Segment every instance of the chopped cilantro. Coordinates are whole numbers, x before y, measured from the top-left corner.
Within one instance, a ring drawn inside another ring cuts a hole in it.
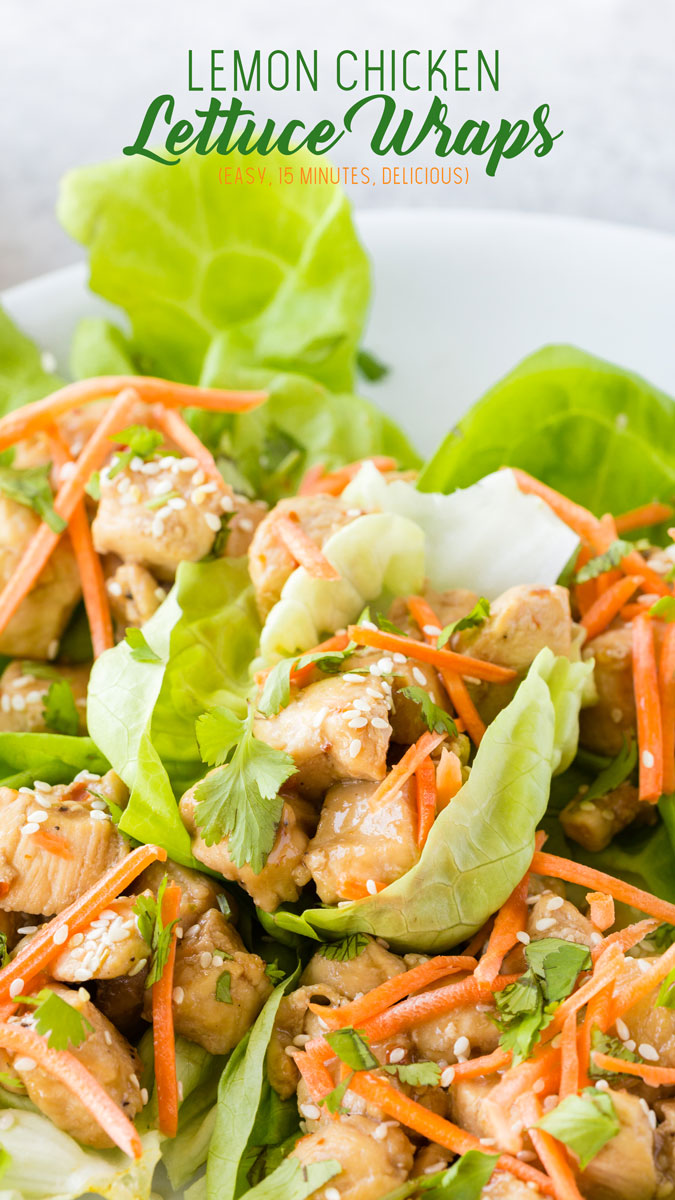
[[[55,1050],[65,1050],[70,1046],[77,1047],[85,1041],[89,1032],[93,1032],[93,1027],[79,1010],[50,989],[44,988],[34,997],[21,997],[20,1002],[35,1008],[34,1016],[37,1032],[47,1040],[48,1047]]]
[[[169,955],[172,934],[177,921],[173,921],[165,925],[162,918],[162,901],[169,877],[165,874],[156,893],[158,897],[139,895],[133,907],[133,911],[137,918],[137,924],[140,935],[150,948],[151,953],[150,968],[146,981],[146,988],[150,987],[161,978]]]
[[[635,548],[633,544],[621,539],[617,539],[611,544],[606,552],[593,558],[576,573],[576,583],[583,583],[596,578],[600,575],[618,566],[624,557],[632,552]]]
[[[159,496],[155,496],[145,501],[144,507],[151,510],[160,509],[170,500],[182,497],[181,493],[176,490],[172,490]]]
[[[387,376],[390,372],[391,368],[380,360],[375,354],[364,348],[357,351],[356,360],[357,369],[364,379],[370,382],[378,382]]]
[[[332,943],[325,943],[319,947],[318,953],[329,960],[344,962],[349,961],[359,956],[368,945],[371,940],[368,935],[361,933],[356,933],[347,936],[340,941]]]
[[[108,472],[108,478],[113,479],[127,467],[133,458],[137,457],[146,460],[152,458],[163,441],[162,434],[143,425],[132,425],[116,434],[112,435],[110,440],[127,446],[127,449],[118,453],[117,460]]]
[[[659,598],[648,610],[651,615],[658,617],[668,622],[675,621],[675,596],[664,595]]]
[[[50,683],[48,690],[43,699],[43,713],[45,724],[48,729],[58,733],[72,736],[77,735],[79,728],[79,717],[72,689],[67,680],[63,679],[57,679]]]
[[[494,995],[499,1015],[495,1019],[501,1033],[500,1043],[504,1048],[513,1050],[513,1065],[528,1058],[542,1031],[549,1023],[557,1007],[572,991],[579,973],[591,965],[590,952],[586,946],[556,938],[548,938],[530,943],[524,950],[529,969],[515,982]]]
[[[427,1174],[412,1178],[384,1195],[381,1200],[406,1200],[424,1195],[425,1200],[479,1200],[488,1193],[484,1190],[489,1182],[498,1161],[498,1155],[471,1150],[459,1158],[449,1167]]]
[[[66,523],[56,512],[53,505],[53,495],[49,479],[50,471],[50,464],[44,464],[40,466],[18,469],[11,466],[0,466],[0,491],[9,498],[35,511],[54,533],[61,533],[66,527]]]
[[[457,728],[453,719],[445,710],[434,703],[426,690],[415,685],[411,685],[400,689],[400,694],[404,696],[420,706],[422,719],[431,732],[446,732],[452,737],[457,737]]]
[[[85,485],[85,492],[94,500],[98,502],[101,496],[101,490],[100,471],[94,471]]]
[[[4,967],[9,959],[8,944],[6,934],[0,932],[0,969]]]
[[[537,1125],[570,1148],[578,1157],[581,1170],[585,1168],[605,1145],[619,1133],[620,1125],[612,1100],[606,1091],[601,1091],[596,1088],[585,1088],[581,1095],[570,1094],[538,1121]]]
[[[224,970],[220,975],[216,983],[215,994],[216,1000],[229,1005],[233,1004],[231,993],[231,974],[229,970]]]
[[[319,1101],[320,1105],[324,1105],[331,1114],[341,1113],[345,1111],[342,1106],[342,1102],[351,1082],[354,1073],[352,1070],[341,1082]]]
[[[341,1060],[354,1071],[370,1070],[379,1068],[380,1064],[371,1051],[366,1039],[352,1027],[347,1027],[324,1034],[325,1039]]]
[[[131,647],[131,656],[136,662],[157,663],[162,661],[160,657],[149,645],[141,629],[134,627],[130,627],[125,630],[125,637],[126,643]]]
[[[388,1074],[397,1076],[401,1083],[417,1087],[438,1086],[440,1081],[441,1069],[437,1063],[429,1061],[422,1061],[408,1064],[401,1063],[384,1065],[384,1069]]]
[[[469,613],[444,627],[437,639],[437,648],[443,648],[455,633],[464,630],[481,626],[490,615],[490,604],[486,598],[481,597]]]
[[[593,1028],[591,1038],[591,1046],[592,1050],[629,1062],[637,1062],[641,1060],[631,1051],[615,1036],[602,1032],[598,1028]],[[591,1055],[589,1075],[593,1078],[619,1079],[618,1075],[600,1068],[595,1064]]]
[[[286,978],[286,972],[275,962],[266,963],[265,973],[269,981],[275,986]]]
[[[278,714],[281,709],[286,707],[290,701],[290,676],[296,670],[314,663],[323,673],[334,674],[338,672],[343,662],[357,650],[356,643],[350,643],[343,651],[319,651],[309,654],[283,659],[270,670],[256,708],[262,715],[267,717]]]

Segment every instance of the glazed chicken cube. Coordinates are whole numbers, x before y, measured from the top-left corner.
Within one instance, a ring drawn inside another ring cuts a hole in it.
[[[637,787],[627,781],[606,794],[590,800],[581,792],[560,812],[560,821],[567,836],[590,851],[597,852],[605,849],[617,834],[635,822],[641,824],[653,824],[658,820],[654,805],[640,801]]]
[[[419,1058],[446,1064],[452,1064],[458,1061],[458,1054],[468,1057],[492,1052],[499,1043],[499,1032],[494,1021],[494,1012],[480,1010],[474,1005],[467,1004],[456,1008],[447,1013],[416,1026],[413,1032],[413,1041]],[[452,982],[457,982],[466,977],[462,972],[452,976]],[[457,1040],[465,1038],[468,1042],[468,1047],[464,1041],[459,1042],[462,1050],[454,1051]],[[438,986],[444,986],[442,981]]]
[[[268,505],[262,500],[250,500],[246,497],[235,493],[234,497],[235,509],[227,525],[227,539],[224,552],[230,557],[240,557],[248,553],[256,530],[268,512]]]
[[[547,1193],[542,1192],[530,1181],[526,1182],[503,1170],[496,1170],[487,1185],[482,1189],[481,1200],[545,1200]]]
[[[66,941],[63,951],[49,967],[54,978],[62,982],[77,983],[92,979],[108,980],[138,972],[148,961],[151,949],[139,933],[136,915],[133,910],[139,896],[121,896],[111,903],[87,928],[73,935]]]
[[[263,621],[280,597],[283,586],[298,565],[280,538],[275,528],[275,518],[279,516],[291,516],[297,520],[305,534],[321,548],[331,535],[353,519],[340,500],[328,495],[313,495],[281,500],[257,526],[249,548],[249,570],[255,591],[258,610]]]
[[[225,895],[225,890],[211,877],[168,859],[163,863],[155,862],[143,871],[134,884],[134,890],[140,892],[147,889],[156,897],[164,878],[168,877],[169,882],[179,884],[181,891],[179,918],[179,925],[185,931],[210,909],[218,907],[219,897]],[[228,905],[233,903],[228,896]]]
[[[136,562],[120,564],[106,580],[106,586],[111,612],[117,623],[123,628],[143,625],[157,610],[167,594],[149,570]]]
[[[327,986],[300,986],[280,1001],[266,1056],[267,1073],[270,1084],[282,1098],[287,1098],[295,1093],[300,1081],[300,1072],[287,1051],[292,1045],[299,1046],[306,1037],[320,1036],[322,1029],[319,1019],[309,1007],[310,1002],[322,1006],[338,1007],[342,998],[338,992]]]
[[[359,885],[365,896],[371,884],[390,884],[415,866],[419,856],[417,833],[418,814],[414,780],[408,780],[400,790],[374,807],[370,803],[370,798],[377,789],[377,784],[362,782],[337,784],[326,793],[317,831],[308,848],[305,859],[322,903],[330,905],[354,897],[349,885]]]
[[[56,657],[59,641],[81,595],[79,574],[70,542],[67,537],[60,540],[35,584],[7,625],[0,637],[0,654],[31,659],[52,659]],[[0,546],[0,587],[4,587],[12,576],[32,537],[41,523],[38,514],[0,493],[0,528],[2,532],[2,542]]]
[[[435,705],[447,711],[452,711],[447,694],[435,669],[431,665],[409,659],[399,662],[378,650],[355,654],[346,661],[345,668],[348,674],[369,669],[375,664],[385,677],[391,676],[391,708],[388,715],[391,728],[391,741],[407,746],[418,740],[428,727],[423,718],[420,703],[403,694],[404,689],[413,687],[425,691]],[[384,687],[387,697],[390,692]],[[372,686],[372,679],[366,685]]]
[[[316,1131],[298,1142],[291,1156],[298,1159],[303,1166],[315,1162],[334,1160],[340,1163],[342,1171],[321,1188],[312,1193],[310,1200],[325,1200],[333,1188],[338,1192],[341,1200],[378,1200],[406,1180],[413,1162],[412,1145],[399,1125],[389,1126],[384,1139],[373,1137],[378,1123],[363,1116],[344,1116],[337,1120],[323,1121]]]
[[[351,958],[341,959],[330,956],[330,947],[313,955],[301,976],[301,984],[309,986],[327,986],[350,1000],[377,987],[388,979],[405,972],[407,968],[401,957],[392,953],[374,939],[368,939],[364,947]]]
[[[234,510],[233,490],[223,482],[208,481],[194,458],[165,457],[146,462],[134,461],[110,479],[110,467],[101,472],[100,500],[92,531],[95,548],[99,554],[114,553],[127,562],[140,563],[161,579],[172,579],[181,561],[198,561],[211,551],[223,517]]]
[[[650,1125],[648,1110],[639,1097],[624,1091],[612,1090],[610,1094],[621,1129],[598,1153],[580,1175],[579,1186],[584,1196],[591,1200],[651,1200],[656,1195],[657,1179],[654,1151],[654,1134]]]
[[[210,869],[218,872],[226,879],[240,884],[250,895],[257,906],[268,912],[274,911],[280,903],[297,900],[303,887],[309,880],[309,872],[304,863],[304,855],[316,823],[314,808],[306,801],[297,797],[289,797],[284,801],[281,818],[274,845],[261,871],[256,874],[248,865],[236,866],[230,857],[227,838],[208,847],[199,833],[195,817],[196,801],[193,787],[180,800],[180,815],[192,839],[192,853],[196,859]]]
[[[583,945],[590,946],[594,928],[590,921],[577,909],[575,905],[554,893],[545,891],[540,894],[528,913],[527,931],[532,941],[548,938],[557,938]]]
[[[118,832],[108,814],[85,800],[65,799],[66,788],[49,788],[46,784],[43,789],[22,789],[18,792],[6,787],[0,788],[0,880],[7,887],[0,901],[1,909],[35,914],[52,915],[59,912],[96,882],[104,872],[129,853],[129,844]]]
[[[69,1046],[69,1053],[75,1056],[97,1080],[130,1120],[142,1109],[142,1099],[138,1077],[141,1067],[139,1056],[108,1019],[101,1014],[89,1000],[85,1000],[82,992],[52,984],[49,988],[68,1004],[77,1009],[93,1028],[79,1046]],[[29,1059],[19,1054],[13,1061],[12,1070],[24,1083],[29,1098],[54,1125],[85,1145],[101,1149],[111,1148],[113,1144],[98,1123],[70,1089],[38,1066],[28,1067]]]
[[[527,669],[542,648],[548,647],[557,655],[570,655],[572,641],[572,625],[568,589],[559,586],[541,587],[518,585],[507,590],[492,603],[490,615],[478,628],[461,631],[451,638],[453,649],[521,672]]]
[[[517,1153],[522,1144],[520,1124],[516,1116],[497,1105],[489,1102],[490,1094],[497,1081],[497,1077],[493,1077],[461,1080],[454,1082],[449,1090],[451,1119],[468,1132],[479,1138],[493,1139],[496,1143]]]
[[[254,725],[255,736],[275,748],[287,752],[293,759],[297,769],[292,784],[310,798],[319,798],[331,784],[346,780],[382,780],[387,772],[386,758],[390,737],[388,686],[385,681],[373,676],[350,678],[340,675],[328,677],[295,692],[291,702],[274,717],[257,718]]]
[[[629,1033],[629,1045],[635,1044],[638,1054],[649,1061],[657,1062],[659,1066],[675,1068],[675,1010],[658,1004],[658,987],[623,1014],[623,1022]],[[638,960],[627,957],[624,961],[621,978],[622,985],[640,971]],[[655,960],[642,958],[641,962],[651,962]],[[625,1029],[621,1028],[622,1035],[625,1036]],[[646,1052],[640,1048],[646,1048]]]
[[[18,732],[45,732],[48,728],[45,719],[45,699],[53,682],[60,679],[66,681],[70,686],[79,716],[79,733],[86,733],[86,701],[90,664],[72,667],[55,665],[53,675],[32,674],[30,662],[15,661],[7,666],[0,679],[0,730],[10,730]]]
[[[584,660],[595,659],[594,680],[598,698],[596,705],[582,709],[580,717],[580,743],[598,754],[614,756],[620,751],[626,739],[635,736],[636,715],[633,682],[632,657],[632,631],[630,625],[615,629],[610,629],[585,644],[582,652]]]
[[[178,942],[175,962],[173,1004],[175,1032],[200,1045],[211,1054],[225,1055],[238,1043],[253,1023],[273,988],[265,972],[265,962],[258,956],[247,952],[237,932],[218,909],[210,909],[193,925]],[[149,1003],[146,999],[146,1016],[150,1016]]]

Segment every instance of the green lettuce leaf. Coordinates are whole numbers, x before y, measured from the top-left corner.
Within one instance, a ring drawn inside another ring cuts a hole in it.
[[[119,828],[143,842],[159,842],[175,860],[192,865],[189,837],[179,817],[176,799],[204,773],[195,733],[195,719],[208,708],[223,705],[244,715],[244,698],[250,685],[249,666],[258,644],[259,627],[245,560],[220,559],[210,562],[180,564],[174,589],[142,631],[158,661],[138,661],[126,640],[100,657],[92,670],[88,700],[88,725],[93,738],[132,792]]]
[[[62,382],[58,377],[44,369],[39,348],[18,329],[7,314],[0,307],[0,416],[29,402],[39,399],[58,388]]]
[[[504,465],[521,467],[596,513],[619,513],[656,498],[670,499],[675,491],[675,406],[669,397],[636,375],[575,348],[551,345],[528,357],[479,401],[446,438],[424,469],[419,482],[420,490],[445,492],[468,485]]]
[[[0,736],[0,785],[17,789],[22,786],[31,786],[37,779],[52,784],[68,783],[83,769],[100,775],[109,769],[109,763],[91,738],[48,733],[1,731]]]
[[[547,807],[552,774],[567,767],[576,750],[579,705],[591,664],[572,663],[544,648],[536,658],[514,698],[489,727],[477,752],[469,779],[434,824],[418,864],[403,877],[374,896],[341,907],[305,910],[304,920],[329,938],[361,931],[383,937],[397,950],[442,952],[471,935],[502,905],[526,870],[533,851],[535,830]]]

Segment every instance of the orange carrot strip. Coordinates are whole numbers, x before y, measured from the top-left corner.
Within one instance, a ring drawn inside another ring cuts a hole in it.
[[[675,1069],[657,1066],[641,1062],[626,1061],[594,1050],[591,1054],[595,1064],[599,1069],[614,1073],[629,1075],[640,1078],[650,1087],[671,1086],[675,1084]]]
[[[341,887],[341,895],[344,900],[355,901],[367,898],[382,891],[389,885],[384,882],[373,880],[368,880],[369,887],[367,884],[357,880],[345,880]]]
[[[324,651],[340,651],[345,649],[350,641],[346,632],[334,635],[305,653],[309,654],[313,654]],[[315,663],[310,663],[302,667],[297,668],[291,674],[291,682],[300,687],[304,687],[314,671],[317,669]]]
[[[535,851],[530,869],[535,873],[546,875],[583,886],[593,890],[606,892],[616,900],[632,906],[663,922],[675,924],[675,904],[670,903],[614,877],[580,863],[565,859],[540,851]]]
[[[669,795],[675,792],[675,624],[669,622],[664,633],[659,664],[659,686],[663,751],[663,778],[662,787],[664,795]]]
[[[141,1141],[132,1123],[122,1110],[112,1099],[106,1090],[75,1055],[67,1051],[57,1051],[49,1048],[45,1040],[34,1030],[20,1024],[11,1024],[3,1022],[0,1026],[0,1046],[13,1053],[28,1056],[45,1072],[64,1086],[80,1102],[113,1142],[130,1157],[139,1159],[143,1153]]]
[[[579,1085],[579,1062],[577,1042],[577,1013],[571,1013],[563,1024],[560,1044],[561,1054],[561,1079],[559,1093],[561,1099],[568,1095],[577,1093]]]
[[[545,1046],[538,1048],[536,1057],[521,1063],[507,1071],[490,1094],[490,1101],[497,1109],[510,1110],[518,1099],[531,1091],[536,1086],[538,1094],[544,1095],[558,1090],[560,1075],[560,1050]]]
[[[369,800],[370,807],[374,809],[381,805],[391,796],[397,793],[415,772],[420,764],[425,761],[434,749],[447,737],[447,733],[431,733],[427,731],[412,745],[408,749],[371,796]]]
[[[616,530],[620,534],[662,523],[672,517],[674,509],[669,505],[658,501],[654,501],[619,515],[615,519]]]
[[[76,462],[73,474],[61,484],[54,501],[54,510],[68,524],[71,520],[76,507],[83,497],[85,487],[91,475],[101,464],[110,450],[109,438],[122,427],[138,397],[133,390],[127,389],[120,394],[110,407],[100,424],[85,446]],[[24,598],[34,585],[62,535],[53,531],[46,523],[42,522],[28,544],[17,566],[0,594],[0,632],[4,631]]]
[[[637,974],[626,983],[615,988],[611,1006],[610,1020],[611,1024],[620,1016],[646,997],[657,987],[675,966],[675,942],[651,965],[649,970]]]
[[[392,977],[357,999],[336,1009],[328,1008],[310,1003],[309,1007],[332,1029],[339,1029],[349,1025],[355,1027],[364,1021],[375,1017],[406,996],[432,984],[445,976],[461,970],[472,971],[476,965],[476,959],[465,955],[434,957],[401,974]]]
[[[325,469],[323,463],[317,463],[308,468],[304,474],[298,489],[298,495],[303,495],[314,494],[317,490],[316,485],[323,476]]]
[[[212,454],[187,424],[179,412],[156,405],[152,411],[152,416],[155,423],[164,434],[180,448],[187,457],[196,459],[206,475],[224,491],[226,487],[223,477],[219,470]]]
[[[574,583],[574,593],[577,606],[582,616],[586,614],[597,598],[598,594],[595,578],[582,583]],[[575,574],[594,557],[594,550],[585,542],[580,549],[575,564]]]
[[[457,982],[412,996],[364,1023],[365,1032],[372,1041],[382,1041],[403,1030],[410,1029],[431,1019],[465,1005],[491,1002],[495,991],[501,990],[518,979],[518,975],[496,977],[491,985],[483,985],[472,976]]]
[[[584,1200],[577,1186],[573,1170],[564,1146],[556,1139],[546,1131],[529,1126],[528,1132],[534,1148],[552,1183],[552,1189],[556,1200]]]
[[[607,1030],[609,1023],[609,1007],[614,984],[611,981],[589,1001],[581,1024],[577,1032],[578,1091],[591,1083],[589,1075],[591,1046],[594,1029]]]
[[[468,1133],[394,1088],[391,1083],[368,1072],[354,1074],[350,1084],[350,1089],[407,1127],[413,1129],[427,1139],[440,1145],[457,1154],[463,1154],[470,1150],[484,1151],[484,1147],[478,1138]],[[497,1166],[508,1171],[517,1178],[534,1184],[549,1194],[552,1190],[551,1181],[538,1170],[507,1154],[501,1154]]]
[[[428,757],[422,761],[415,771],[416,792],[418,815],[418,846],[421,852],[425,845],[435,819],[437,802],[436,771],[432,758]]]
[[[175,1041],[172,999],[177,934],[175,926],[171,934],[167,959],[160,979],[152,985],[152,1003],[154,1066],[157,1090],[159,1130],[168,1138],[176,1137],[178,1122],[178,1108],[179,1102],[176,1069]],[[171,882],[166,888],[162,900],[161,917],[164,927],[178,920],[180,912],[181,887]]]
[[[316,544],[303,530],[297,518],[282,515],[274,518],[274,527],[279,537],[296,563],[304,568],[312,577],[330,580],[338,580],[340,576],[338,571],[328,560]]]
[[[597,929],[603,932],[612,926],[615,921],[615,908],[613,898],[606,893],[598,891],[586,893],[586,898],[590,908],[590,920]]]
[[[0,1002],[6,1000],[11,984],[21,981],[21,991],[61,950],[62,942],[56,943],[54,939],[57,932],[66,928],[68,936],[85,929],[152,861],[166,861],[166,851],[159,846],[151,844],[140,846],[104,873],[94,885],[34,933],[27,944],[0,972]]]
[[[461,762],[457,754],[443,746],[440,759],[436,769],[436,802],[437,812],[443,811],[459,791],[463,785]]]
[[[478,746],[485,732],[485,725],[477,710],[462,677],[451,670],[441,670],[441,677],[455,710],[464,722],[465,727],[475,745]],[[436,628],[441,629],[441,624],[434,611],[425,599],[419,596],[410,596],[407,601],[408,609],[428,644],[435,645],[437,635],[426,632],[426,630]]]
[[[591,949],[591,953],[594,963],[607,946],[613,944],[618,944],[624,952],[632,948],[645,938],[658,927],[659,921],[654,919],[648,919],[630,925],[607,936],[596,946]]]
[[[659,687],[653,626],[649,616],[645,615],[636,619],[633,624],[633,669],[639,754],[639,795],[641,800],[656,803],[662,793],[664,759],[659,694]]]
[[[530,876],[528,871],[513,891],[497,914],[487,947],[474,974],[478,982],[491,984],[498,974],[504,957],[518,942],[517,934],[525,929],[528,914],[527,903]]]
[[[340,495],[345,488],[356,476],[365,463],[371,463],[382,473],[396,469],[398,465],[397,461],[391,457],[381,456],[373,456],[373,457],[356,461],[332,472],[307,480],[307,475],[303,480],[304,490],[302,494],[330,494],[335,496]]]
[[[458,1063],[453,1066],[453,1082],[465,1080],[493,1074],[509,1067],[512,1060],[512,1051],[498,1047],[494,1052],[471,1059],[463,1063]]]
[[[269,393],[261,391],[234,391],[197,387],[147,376],[101,376],[87,379],[68,384],[45,398],[26,405],[0,419],[0,450],[44,429],[65,413],[93,401],[115,396],[124,389],[133,388],[140,399],[147,403],[159,402],[169,408],[195,407],[215,411],[246,412],[263,404]]]
[[[484,947],[489,937],[492,928],[494,924],[494,915],[488,919],[488,920],[474,935],[465,948],[464,953],[469,956],[476,956]]]
[[[621,610],[619,615],[624,622],[628,623],[634,620],[635,618],[644,614],[646,610],[644,604],[637,602],[636,603],[625,605]]]
[[[30,835],[32,841],[40,848],[56,856],[65,860],[72,860],[73,853],[66,839],[55,833],[49,830],[38,829],[38,831]]]
[[[607,591],[601,593],[582,618],[580,623],[586,631],[587,639],[590,640],[603,632],[624,606],[626,602],[641,585],[640,577],[628,576],[623,576],[609,587]]]
[[[373,630],[360,626],[350,626],[348,630],[349,636],[358,644],[372,647],[395,653],[399,652],[412,659],[429,663],[440,669],[447,668],[462,675],[493,682],[508,682],[515,678],[517,673],[513,670],[482,660],[429,645],[410,638],[379,630]]]
[[[334,1082],[330,1073],[323,1063],[315,1056],[301,1051],[292,1054],[293,1060],[306,1084],[312,1099],[318,1101],[322,1099],[334,1089]],[[331,1058],[335,1053],[331,1051]]]

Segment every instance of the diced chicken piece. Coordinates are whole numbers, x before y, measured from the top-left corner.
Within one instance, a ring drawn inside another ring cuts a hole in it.
[[[413,1168],[411,1172],[411,1178],[415,1178],[446,1169],[454,1157],[450,1151],[436,1143],[426,1143],[416,1152]]]
[[[225,549],[225,553],[230,557],[240,557],[248,553],[251,544],[256,530],[268,512],[268,505],[262,500],[250,500],[246,497],[234,493],[235,509],[227,525],[228,534]]]
[[[492,1138],[500,1142],[504,1135],[503,1120],[508,1120],[509,1114],[505,1114],[501,1120],[496,1120],[495,1107],[486,1103],[497,1081],[497,1077],[493,1077],[459,1080],[453,1083],[449,1090],[451,1119],[468,1132],[479,1138]]]
[[[475,1005],[463,1005],[447,1013],[416,1026],[413,1032],[413,1041],[419,1058],[449,1065],[458,1061],[454,1046],[460,1038],[468,1038],[468,1048],[461,1042],[463,1056],[467,1057],[490,1053],[497,1048],[499,1041],[499,1032],[493,1019],[495,1011],[479,1011]],[[466,977],[462,972],[452,977],[457,982]]]
[[[143,1019],[144,1006],[146,1002],[146,983],[150,966],[146,965],[134,976],[125,975],[114,979],[94,981],[91,986],[94,993],[97,1007],[129,1041],[136,1042],[147,1027]]]
[[[91,1072],[113,1100],[132,1121],[143,1106],[138,1078],[141,1067],[139,1056],[112,1024],[80,992],[53,985],[51,990],[80,1012],[94,1028],[79,1046],[70,1046],[69,1051]],[[15,1056],[12,1070],[23,1080],[29,1099],[60,1129],[68,1133],[81,1143],[100,1149],[110,1148],[113,1144],[74,1093],[37,1065],[28,1069],[22,1065],[27,1061],[25,1056]]]
[[[267,1071],[270,1084],[282,1098],[287,1098],[294,1094],[298,1086],[300,1074],[293,1060],[285,1051],[295,1043],[295,1039],[320,1035],[321,1028],[318,1019],[309,1008],[309,1003],[338,1006],[342,997],[332,987],[308,985],[299,987],[281,1000],[275,1021],[267,1053]]]
[[[301,984],[312,986],[329,986],[350,1000],[377,987],[388,979],[405,972],[408,968],[401,958],[387,950],[374,939],[368,939],[367,943],[354,957],[347,959],[332,958],[328,954],[320,951],[313,955],[306,967],[301,978]]]
[[[31,671],[31,664],[15,661],[7,666],[0,679],[0,730],[10,730],[18,732],[45,732],[48,728],[45,719],[44,707],[47,694],[53,682],[60,679],[67,681],[70,685],[78,712],[80,733],[86,733],[86,699],[91,664],[73,667],[54,665],[53,673],[36,676]]]
[[[0,900],[0,909],[50,916],[59,912],[96,882],[105,871],[129,852],[129,844],[118,832],[108,815],[85,802],[60,798],[67,789],[56,788],[43,791],[17,791],[2,787],[0,791],[0,880],[8,888]]]
[[[223,518],[234,510],[233,491],[227,484],[207,481],[193,458],[164,457],[137,464],[138,470],[128,466],[111,479],[107,470],[101,471],[101,488],[99,506],[91,529],[97,553],[116,553],[123,561],[138,563],[149,568],[159,579],[171,579],[181,561],[198,561],[211,551]]]
[[[382,680],[369,676],[357,683],[336,674],[301,689],[295,689],[290,703],[275,717],[256,719],[254,727],[255,736],[270,745],[291,755],[298,771],[292,785],[311,798],[319,798],[331,784],[352,779],[382,780],[387,772],[386,756],[391,734],[388,692]]]
[[[635,736],[636,714],[633,683],[632,658],[632,631],[630,625],[614,629],[609,629],[584,645],[582,653],[584,660],[595,659],[594,678],[598,699],[595,705],[583,709],[580,715],[580,740],[583,745],[594,752],[614,756],[620,751],[627,737]]]
[[[34,586],[0,636],[0,654],[35,659],[52,659],[56,657],[59,641],[81,594],[79,575],[69,538],[61,538]],[[2,543],[0,547],[0,587],[4,587],[12,576],[27,546],[40,524],[40,519],[34,511],[0,493],[0,528],[2,532]]]
[[[59,417],[56,424],[73,457],[77,457],[92,434],[98,426],[109,405],[109,400],[100,400],[76,409],[71,410]],[[40,432],[28,439],[22,440],[17,444],[13,461],[14,466],[21,469],[53,462],[53,454],[48,438],[44,433]],[[131,423],[144,421],[144,407],[140,403],[137,408],[137,415],[133,417]]]
[[[655,1162],[659,1181],[657,1195],[666,1197],[672,1192],[675,1175],[675,1100],[671,1099],[657,1102],[654,1107],[659,1121],[655,1133]]]
[[[639,801],[638,789],[631,783],[627,781],[603,796],[588,801],[582,791],[560,812],[560,820],[567,836],[588,850],[595,852],[603,850],[618,833],[634,823],[653,824],[658,820],[654,805]]]
[[[258,610],[263,621],[280,597],[283,586],[298,565],[278,535],[274,525],[277,516],[292,516],[298,520],[303,532],[321,548],[329,537],[353,518],[348,515],[345,505],[337,498],[327,495],[297,496],[280,501],[257,526],[249,548],[249,570],[255,591]]]
[[[163,863],[155,862],[143,871],[134,884],[134,889],[139,892],[148,889],[156,896],[165,876],[173,883],[177,883],[181,889],[179,920],[180,927],[185,931],[210,909],[218,907],[220,897],[225,895],[225,889],[211,877],[168,859]],[[228,905],[232,906],[235,902],[228,897]]]
[[[527,931],[533,941],[554,937],[590,947],[594,928],[590,921],[570,902],[566,900],[561,901],[561,897],[551,892],[543,892],[532,907],[528,915]]]
[[[481,1200],[543,1200],[548,1194],[542,1192],[530,1182],[526,1182],[503,1170],[496,1170],[488,1183],[481,1191]]]
[[[195,818],[196,801],[193,788],[184,794],[180,802],[180,815],[192,839],[192,853],[196,859],[210,869],[218,872],[226,879],[240,884],[252,898],[257,906],[268,912],[274,911],[280,903],[298,900],[302,887],[310,880],[309,871],[304,862],[304,855],[316,823],[316,813],[308,802],[298,797],[289,797],[284,801],[281,818],[274,845],[261,872],[255,873],[248,865],[236,866],[230,857],[227,838],[208,847],[198,831]]]
[[[453,647],[461,652],[523,672],[527,669],[542,648],[548,647],[557,655],[570,655],[572,625],[568,589],[559,586],[543,587],[516,585],[506,591],[492,603],[490,616],[479,628],[461,631],[452,638]]]
[[[339,784],[329,789],[325,798],[316,835],[310,843],[305,859],[322,903],[332,905],[341,900],[353,898],[349,885],[358,884],[367,891],[369,883],[389,884],[402,876],[415,865],[419,857],[417,834],[418,815],[414,780],[410,780],[391,797],[371,808],[370,799],[378,785],[363,782]]]
[[[651,1200],[656,1195],[657,1179],[654,1151],[654,1136],[644,1104],[639,1097],[624,1091],[611,1091],[611,1097],[621,1130],[604,1146],[580,1175],[579,1186],[584,1196],[591,1200]]]
[[[237,932],[218,909],[210,909],[185,934],[177,946],[174,976],[173,1011],[175,1032],[198,1044],[212,1054],[225,1055],[238,1043],[253,1023],[272,989],[265,971],[265,962],[258,956],[247,952]],[[219,983],[225,993],[227,981],[221,982],[224,975],[229,975],[229,999],[219,999],[217,993]],[[146,1016],[150,1014],[146,999]]]
[[[627,1026],[630,1037],[637,1047],[637,1053],[648,1061],[655,1061],[654,1052],[658,1057],[657,1065],[675,1069],[675,1010],[657,1004],[658,988],[623,1014],[623,1022]],[[627,957],[624,962],[622,974],[623,983],[640,971],[638,960]],[[655,960],[647,958],[639,961],[652,962]],[[647,1048],[647,1053],[643,1052],[642,1047]]]
[[[131,626],[141,626],[153,615],[165,598],[167,594],[148,569],[136,563],[130,562],[119,565],[106,581],[106,587],[112,614],[118,624],[124,628]]]
[[[408,659],[401,663],[390,660],[390,656],[380,651],[368,651],[351,656],[344,665],[347,673],[356,672],[388,659],[392,662],[391,673],[392,703],[388,717],[391,728],[391,740],[398,744],[409,745],[416,741],[428,728],[423,719],[420,704],[403,694],[403,690],[410,687],[424,690],[435,704],[448,712],[452,712],[447,694],[435,669],[430,665]],[[368,679],[365,686],[372,686],[372,680]]]
[[[150,948],[139,933],[134,908],[138,895],[120,897],[114,901],[84,930],[75,934],[65,943],[64,950],[52,964],[50,969],[54,978],[63,982],[76,983],[94,979],[104,980],[117,978],[139,970],[139,963],[145,965],[150,955]]]
[[[325,1200],[334,1188],[343,1200],[378,1200],[407,1179],[413,1160],[413,1153],[411,1144],[400,1126],[389,1126],[385,1139],[377,1139],[373,1136],[378,1123],[365,1117],[349,1115],[336,1120],[322,1122],[317,1131],[299,1141],[292,1154],[303,1166],[313,1162],[336,1160],[341,1164],[342,1171],[321,1188],[312,1193],[310,1200]]]
[[[425,588],[424,595],[439,620],[439,630],[468,614],[476,604],[479,598],[477,594],[466,589],[450,589],[444,592],[438,592],[430,588]],[[420,630],[410,617],[405,598],[396,598],[390,607],[389,616],[392,622],[413,636],[419,638]]]

